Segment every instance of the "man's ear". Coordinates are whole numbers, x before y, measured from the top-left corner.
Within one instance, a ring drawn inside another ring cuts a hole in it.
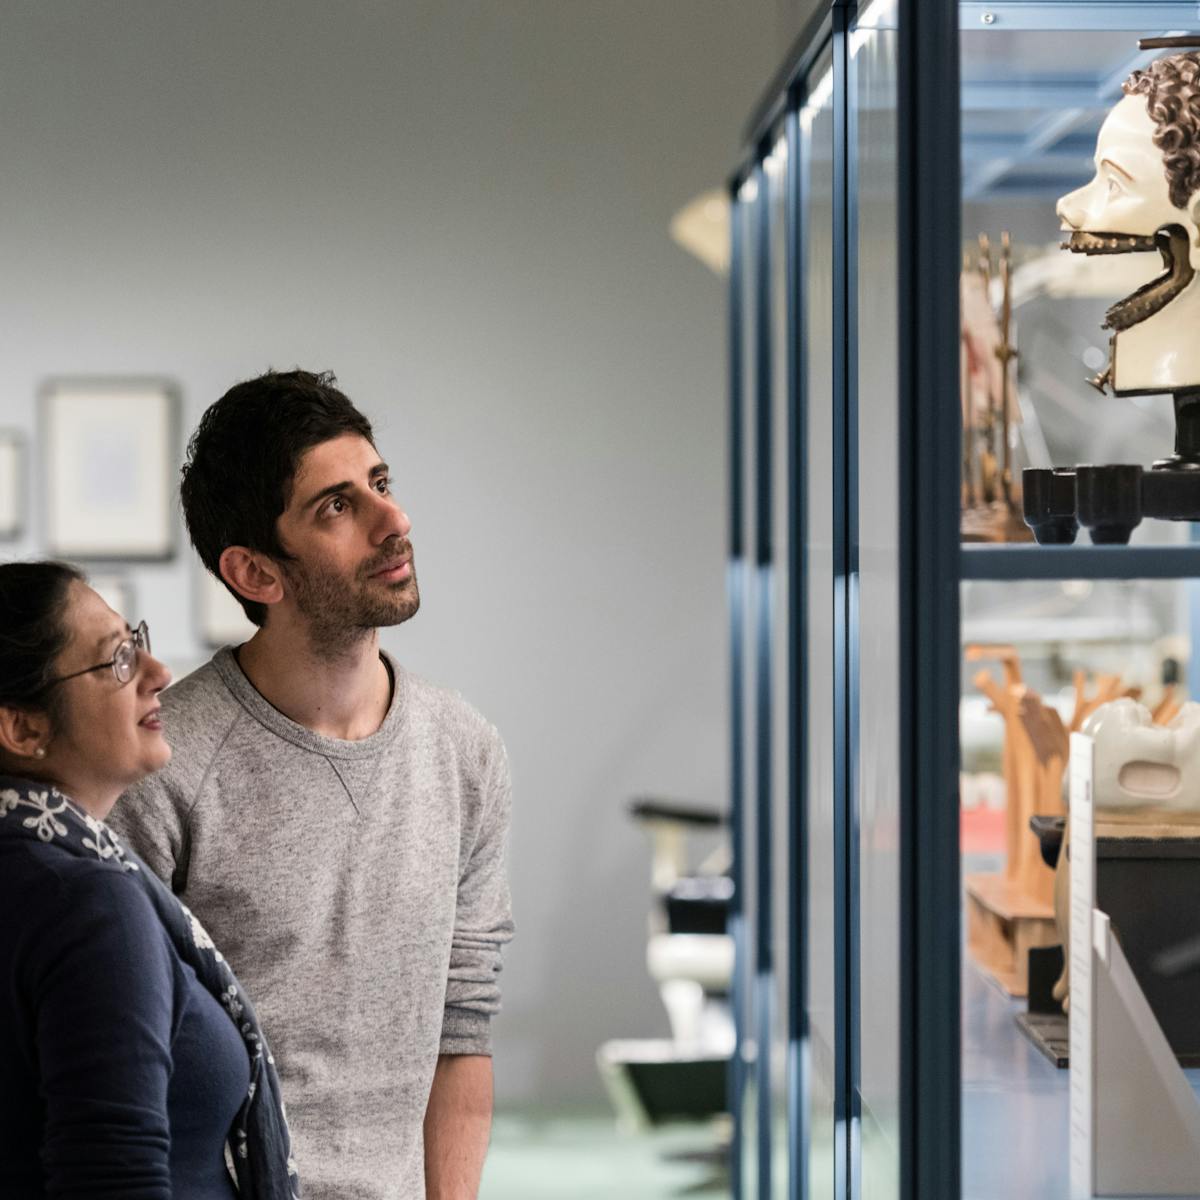
[[[245,599],[265,605],[277,604],[283,597],[284,593],[281,573],[278,567],[270,557],[239,546],[229,546],[221,553],[219,564],[221,578]]]
[[[12,756],[25,759],[34,760],[44,757],[51,737],[51,724],[49,714],[0,705],[0,749]]]

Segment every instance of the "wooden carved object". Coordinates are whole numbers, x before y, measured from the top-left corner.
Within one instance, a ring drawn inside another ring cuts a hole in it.
[[[1023,895],[1048,906],[1053,898],[1053,874],[1042,860],[1037,840],[1030,828],[1030,818],[1036,815],[1063,816],[1062,782],[1069,751],[1069,733],[1057,711],[1023,683],[1018,656],[1013,646],[967,646],[967,661],[1000,660],[1005,673],[1002,685],[989,670],[981,670],[974,678],[974,683],[1005,721],[1003,772],[1006,788],[1005,830],[1006,836],[1006,862],[1004,877]]]
[[[973,957],[1013,996],[1026,994],[1028,949],[1061,941],[1055,918],[1056,878],[1062,877],[1043,862],[1037,837],[1030,828],[1031,816],[1065,816],[1064,778],[1069,756],[1069,733],[1080,729],[1089,714],[1102,704],[1139,691],[1124,687],[1119,675],[1098,675],[1090,685],[1084,671],[1074,674],[1075,700],[1069,723],[1024,682],[1018,654],[1014,646],[972,644],[965,648],[966,661],[1000,663],[1002,680],[987,668],[978,672],[973,681],[1006,723],[1002,765],[1006,794],[1005,819],[1006,864],[1003,873],[969,875],[966,880],[969,949]]]

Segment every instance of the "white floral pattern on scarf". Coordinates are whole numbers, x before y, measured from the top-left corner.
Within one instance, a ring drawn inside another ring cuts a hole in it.
[[[82,840],[83,847],[94,852],[100,860],[115,859],[125,871],[138,871],[138,865],[125,859],[125,853],[115,834],[92,816],[76,806],[65,796],[53,789],[42,792],[30,791],[23,795],[12,789],[0,790],[0,820],[22,808],[33,809],[33,813],[22,820],[24,828],[33,830],[40,841],[50,843],[55,837],[66,838],[69,828],[58,818],[73,807],[93,836]]]
[[[186,905],[179,901],[180,906],[188,920],[193,941],[197,948],[211,952],[219,963],[225,961],[221,953],[217,948],[207,931],[202,924]]]

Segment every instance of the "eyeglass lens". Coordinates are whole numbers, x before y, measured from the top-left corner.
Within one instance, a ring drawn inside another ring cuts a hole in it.
[[[148,627],[143,620],[137,627],[132,638],[121,643],[116,652],[113,662],[114,671],[119,682],[127,683],[132,679],[136,666],[138,649],[150,654],[150,640]]]

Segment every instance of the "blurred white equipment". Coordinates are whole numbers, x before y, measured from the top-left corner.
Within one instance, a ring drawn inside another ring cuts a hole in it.
[[[671,1121],[712,1119],[727,1112],[728,1068],[734,1049],[734,1030],[730,1004],[735,949],[725,926],[734,885],[727,872],[729,851],[723,846],[689,874],[688,836],[718,830],[727,820],[716,812],[653,799],[638,799],[630,805],[630,813],[652,839],[652,877],[655,899],[650,916],[646,966],[657,984],[668,1016],[672,1037],[611,1040],[598,1048],[598,1067],[622,1127],[632,1132]]]

